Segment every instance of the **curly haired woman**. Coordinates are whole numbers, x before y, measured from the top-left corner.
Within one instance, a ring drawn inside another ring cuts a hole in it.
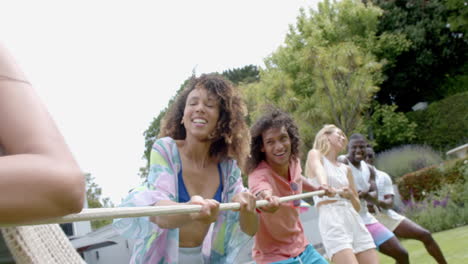
[[[114,225],[124,236],[136,239],[131,263],[233,263],[242,242],[256,233],[258,222],[255,207],[255,197],[242,186],[241,174],[237,162],[242,167],[249,150],[249,133],[244,120],[245,108],[243,102],[232,85],[218,75],[211,74],[192,79],[173,104],[162,122],[160,136],[153,145],[150,161],[150,171],[147,181],[141,186],[133,190],[125,200],[121,206],[162,206],[184,204],[196,204],[202,206],[202,210],[197,213],[159,216],[117,220]],[[237,202],[241,204],[240,212],[219,212],[219,204],[227,202]]]

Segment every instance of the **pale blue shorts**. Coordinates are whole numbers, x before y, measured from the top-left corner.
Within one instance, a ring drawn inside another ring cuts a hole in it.
[[[313,246],[309,244],[306,248],[301,254],[296,257],[291,258],[284,260],[276,262],[271,263],[274,264],[328,264],[328,262],[315,250]]]

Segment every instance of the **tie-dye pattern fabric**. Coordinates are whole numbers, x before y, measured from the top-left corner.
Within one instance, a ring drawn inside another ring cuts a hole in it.
[[[178,202],[177,175],[182,166],[176,143],[172,138],[166,137],[157,140],[153,145],[150,162],[150,170],[147,181],[140,186],[132,190],[120,206],[124,207],[149,206],[163,200]],[[137,218],[130,218],[118,219],[114,221],[114,228],[124,237],[136,240],[130,263],[178,263],[179,237],[179,229],[163,229],[149,221],[149,217],[141,217]],[[239,212],[224,211],[219,213],[219,217],[208,233],[203,243],[203,252],[206,263],[233,263],[240,248],[251,237],[240,231],[239,218]],[[223,183],[225,187],[222,194],[222,203],[230,202],[236,194],[247,190],[243,185],[239,168],[234,160],[227,160],[220,163],[223,177]]]

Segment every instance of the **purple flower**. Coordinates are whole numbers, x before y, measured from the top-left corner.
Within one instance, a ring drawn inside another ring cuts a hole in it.
[[[447,195],[441,202],[440,204],[444,209],[446,207],[448,202],[449,198]]]

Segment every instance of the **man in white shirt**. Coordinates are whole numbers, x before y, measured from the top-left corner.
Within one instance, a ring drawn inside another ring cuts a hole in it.
[[[348,148],[348,152],[344,157],[340,157],[340,161],[346,164],[351,168],[361,203],[361,209],[359,213],[366,227],[371,234],[377,247],[380,252],[393,258],[398,263],[409,263],[409,256],[407,251],[401,244],[395,235],[387,228],[382,224],[368,211],[367,204],[376,202],[377,198],[375,182],[375,172],[373,168],[369,167],[365,161],[366,155],[366,149],[368,144],[366,138],[360,134],[353,134],[349,139]]]
[[[382,171],[375,169],[376,173],[376,180],[375,178],[378,194],[378,200],[376,206],[375,205],[376,211],[374,214],[378,221],[384,225],[398,237],[403,238],[415,239],[423,242],[429,254],[439,263],[447,263],[438,245],[429,231],[410,220],[404,216],[399,214],[393,210],[394,197],[395,195],[391,178],[388,174]],[[366,162],[372,167],[374,163],[375,152],[369,145],[366,150]]]

